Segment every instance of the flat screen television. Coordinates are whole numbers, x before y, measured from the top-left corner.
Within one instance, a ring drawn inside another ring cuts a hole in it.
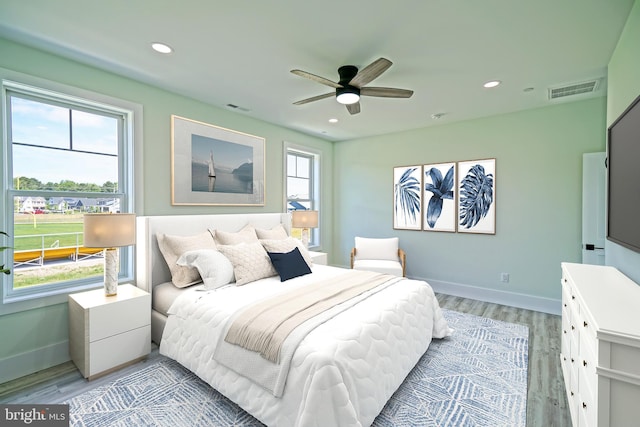
[[[612,124],[608,129],[607,172],[608,181],[607,206],[607,239],[634,251],[640,252],[640,95],[631,104]]]

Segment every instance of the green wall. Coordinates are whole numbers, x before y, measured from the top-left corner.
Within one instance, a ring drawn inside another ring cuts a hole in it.
[[[322,184],[321,204],[323,208],[321,241],[330,242],[333,221],[331,203],[333,143],[329,142],[209,105],[110,73],[18,44],[0,38],[0,67],[13,71],[141,104],[143,108],[143,169],[135,171],[137,182],[143,181],[143,193],[137,194],[136,211],[137,215],[155,215],[252,212],[284,212],[283,141],[312,148],[322,154]],[[266,201],[264,207],[250,207],[172,206],[170,195],[170,117],[173,114],[266,138]],[[67,303],[0,316],[0,382],[69,360],[67,351],[68,327]]]
[[[437,291],[560,313],[560,261],[580,262],[581,256],[581,226],[582,154],[605,150],[605,97],[553,105],[548,107],[394,134],[335,143],[335,217],[340,219],[336,224],[333,257],[335,263],[348,266],[350,249],[356,236],[381,237],[398,236],[407,254],[407,276],[428,280]],[[496,235],[488,235],[392,230],[393,166],[470,160],[496,157]],[[510,283],[500,283],[501,272],[510,273]]]
[[[636,1],[609,64],[608,77],[607,125],[611,125],[636,97],[640,96],[640,2]],[[640,284],[640,253],[634,252],[612,242],[605,241],[605,263],[616,267],[636,282]]]
[[[282,142],[286,141],[320,150],[323,156],[322,172],[323,242],[333,264],[347,266],[354,236],[400,236],[402,246],[408,253],[408,275],[428,280],[437,290],[548,310],[560,305],[560,261],[580,261],[582,153],[605,150],[605,123],[611,123],[640,92],[640,4],[636,2],[609,67],[609,97],[554,105],[539,109],[376,137],[332,143],[273,125],[27,47],[0,38],[0,67],[142,104],[144,111],[143,170],[136,170],[136,179],[142,180],[144,190],[137,203],[139,215],[248,212],[278,212],[283,210]],[[266,138],[266,206],[257,208],[170,206],[170,117],[171,113]],[[392,171],[394,166],[490,158],[497,158],[496,234],[492,236],[392,230]],[[68,360],[66,349],[68,324],[66,303],[0,316],[0,380],[33,372]],[[627,274],[640,276],[640,255],[607,242],[607,263],[625,268]],[[499,283],[500,272],[510,273],[510,284]]]

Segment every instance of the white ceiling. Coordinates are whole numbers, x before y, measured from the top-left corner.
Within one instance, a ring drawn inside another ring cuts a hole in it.
[[[52,52],[224,108],[230,103],[242,107],[241,114],[331,140],[344,140],[430,126],[566,102],[606,94],[606,67],[635,0],[349,0],[325,0],[317,3],[300,0],[251,1],[247,0],[120,0],[98,1],[76,0],[0,0],[0,36]],[[295,67],[337,82],[337,67],[347,64],[363,67],[382,56],[395,64],[370,85],[412,89],[415,93],[411,99],[362,98],[360,114],[351,116],[333,97],[296,107],[292,102],[332,91],[328,87],[289,73]],[[596,78],[602,79],[596,93],[549,101],[548,88]],[[151,41],[165,42],[176,50],[168,56],[150,50]],[[504,83],[495,89],[482,88],[483,82],[498,79]],[[445,113],[441,119],[433,120],[432,114]],[[330,124],[328,118],[338,118],[338,123]]]

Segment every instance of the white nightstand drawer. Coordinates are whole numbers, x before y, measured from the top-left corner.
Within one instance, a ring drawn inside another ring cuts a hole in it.
[[[328,263],[328,258],[327,253],[321,252],[309,251],[309,254],[314,264],[323,265],[327,265]]]
[[[118,301],[117,306],[113,306],[109,304],[93,307],[89,311],[89,334],[90,342],[93,342],[134,329],[142,327],[150,324],[151,312],[151,304],[150,295],[146,295],[141,297],[126,300]]]
[[[108,338],[91,343],[89,351],[90,357],[90,366],[87,376],[92,376],[149,354],[151,349],[151,332],[150,325],[139,328]]]

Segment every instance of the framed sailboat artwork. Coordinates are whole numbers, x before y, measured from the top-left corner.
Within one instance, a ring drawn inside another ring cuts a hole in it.
[[[230,205],[263,206],[265,202],[265,139],[260,137],[173,115],[171,119],[171,193],[172,205]]]

